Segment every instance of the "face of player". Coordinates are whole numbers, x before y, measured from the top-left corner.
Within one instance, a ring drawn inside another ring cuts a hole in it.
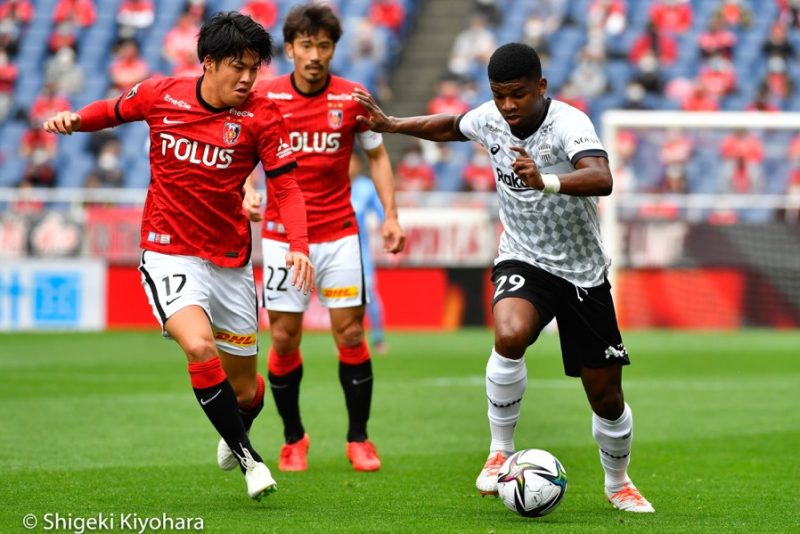
[[[531,134],[540,122],[545,108],[545,93],[547,85],[546,79],[532,80],[525,78],[519,78],[506,82],[496,82],[490,81],[490,86],[495,104],[516,137],[524,138]]]
[[[205,72],[201,89],[203,98],[211,105],[218,108],[235,107],[243,103],[247,98],[256,80],[260,67],[258,56],[253,52],[248,50],[239,59],[232,57],[223,59],[217,63],[207,57],[205,61]]]
[[[294,61],[294,79],[295,83],[301,91],[308,93],[321,89],[324,85],[327,79],[329,71],[329,65],[333,57],[335,49],[335,44],[326,30],[321,30],[314,35],[298,34],[293,41],[284,45],[287,55]]]

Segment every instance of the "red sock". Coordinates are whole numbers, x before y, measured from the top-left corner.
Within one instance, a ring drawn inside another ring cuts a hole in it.
[[[252,401],[246,405],[240,405],[240,409],[247,411],[252,410],[258,407],[262,402],[264,397],[265,389],[265,381],[263,377],[260,373],[256,374],[257,385],[257,389],[254,397]]]
[[[290,373],[302,365],[302,357],[299,349],[280,356],[271,346],[268,355],[268,369],[271,374],[278,376],[283,376]]]
[[[370,359],[370,353],[366,341],[362,340],[360,344],[351,347],[340,345],[338,345],[339,357],[339,361],[348,365],[357,365],[365,362]]]
[[[218,356],[204,362],[188,362],[188,369],[192,386],[194,389],[206,389],[217,385],[226,380],[226,375],[222,367]]]

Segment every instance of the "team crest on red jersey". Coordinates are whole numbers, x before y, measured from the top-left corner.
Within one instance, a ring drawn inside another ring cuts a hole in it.
[[[229,122],[225,122],[223,130],[223,139],[227,145],[231,146],[235,144],[238,140],[241,132],[241,126],[239,123]]]
[[[328,109],[328,122],[331,127],[335,129],[341,128],[343,121],[343,109]]]

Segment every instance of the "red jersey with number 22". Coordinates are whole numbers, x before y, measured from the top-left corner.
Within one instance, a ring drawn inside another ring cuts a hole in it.
[[[366,110],[352,99],[352,91],[358,84],[336,76],[330,76],[327,85],[316,93],[302,94],[293,83],[292,73],[260,82],[255,89],[277,105],[282,114],[289,133],[291,147],[298,164],[296,175],[306,203],[309,238],[311,243],[332,241],[358,232],[358,226],[350,200],[349,164],[355,138],[357,135],[363,148],[372,149],[382,144],[382,137],[356,121],[356,115],[366,115]],[[262,237],[286,242],[286,233],[275,204],[273,190],[267,182],[267,203]]]
[[[288,135],[279,112],[270,101],[252,92],[245,102],[236,108],[216,109],[202,99],[200,91],[201,77],[150,79],[142,82],[117,100],[114,110],[117,120],[124,122],[145,120],[150,128],[150,148],[151,180],[144,209],[141,231],[141,248],[168,254],[189,255],[207,259],[222,267],[241,267],[249,261],[251,246],[250,224],[242,208],[242,186],[257,162],[262,161],[267,177],[275,177],[292,170],[297,166],[287,143]]]

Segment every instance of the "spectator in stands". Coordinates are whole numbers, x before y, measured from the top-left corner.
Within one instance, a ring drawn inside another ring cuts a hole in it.
[[[651,109],[651,106],[645,101],[646,91],[640,82],[631,79],[625,86],[623,103],[621,104],[622,109],[631,110],[646,110]]]
[[[583,97],[574,80],[567,80],[555,97],[555,99],[566,103],[578,109],[587,114],[589,113],[589,102]]]
[[[109,68],[110,79],[114,90],[118,93],[128,89],[145,79],[149,74],[149,68],[147,64],[139,55],[139,45],[135,39],[122,39],[117,45],[114,54],[114,58]]]
[[[124,177],[121,160],[121,145],[119,140],[110,140],[103,145],[96,160],[96,164],[92,171],[87,175],[85,182],[85,187],[94,188],[114,188],[123,186]]]
[[[18,47],[18,42],[22,31],[31,21],[35,15],[35,11],[32,3],[28,0],[8,0],[0,4],[0,47],[4,48],[10,57],[15,57]]]
[[[607,92],[608,88],[608,82],[605,70],[605,57],[603,53],[594,48],[588,46],[579,52],[576,64],[573,68],[570,78],[575,84],[580,95],[585,98],[590,100],[599,96]]]
[[[53,57],[48,60],[45,66],[45,80],[55,85],[58,92],[67,95],[77,95],[82,89],[84,84],[85,78],[82,68],[76,62],[76,53],[71,47],[65,46],[57,50]]]
[[[400,34],[405,18],[405,11],[402,3],[398,0],[372,0],[368,13],[368,18],[375,26],[385,28],[392,31],[396,35]]]
[[[664,169],[662,177],[662,183],[667,190],[671,189],[675,189],[676,183],[672,183],[679,179],[685,184],[687,167],[692,157],[694,149],[694,143],[691,137],[686,134],[681,128],[670,128],[667,131],[659,153],[659,160]]]
[[[733,64],[730,60],[719,54],[714,54],[703,64],[698,75],[698,81],[706,90],[710,95],[718,100],[733,93],[736,89],[737,85],[737,78],[735,69]]]
[[[182,56],[176,57],[176,61],[173,65],[172,72],[172,76],[200,76],[203,72],[202,64],[197,61],[197,57],[195,53],[187,51],[184,51]],[[264,71],[260,72],[260,76],[264,76]]]
[[[791,167],[787,184],[786,191],[788,208],[786,214],[787,220],[797,222],[800,218],[800,135],[796,135],[792,140],[789,146],[788,153],[788,157]]]
[[[719,5],[713,14],[719,14],[722,18],[727,26],[731,28],[738,28],[747,29],[751,24],[753,19],[753,15],[749,7],[740,0],[721,0]]]
[[[659,33],[666,32],[672,34],[683,34],[691,29],[694,15],[691,3],[687,0],[656,0],[650,5],[649,18]]]
[[[771,100],[771,96],[767,82],[762,82],[759,86],[753,101],[747,105],[746,110],[749,111],[775,112],[780,110],[780,107]]]
[[[45,132],[40,126],[41,118],[30,118],[30,128],[23,134],[20,144],[20,155],[25,161],[25,168],[23,176],[23,180],[36,187],[52,187],[56,185],[56,168],[55,161],[57,150],[57,140],[55,135]],[[59,108],[60,111],[68,108]]]
[[[53,54],[58,50],[64,47],[76,48],[78,33],[77,26],[71,22],[67,21],[56,24],[48,39],[48,50]]]
[[[195,14],[189,12],[185,12],[179,16],[176,26],[168,31],[164,39],[163,56],[173,67],[189,54],[196,55],[197,38],[200,28],[199,24],[203,20],[198,20]]]
[[[786,61],[792,60],[795,56],[795,49],[788,37],[788,31],[785,25],[780,22],[776,22],[771,26],[769,35],[762,46],[763,55],[768,58],[775,56],[779,56]]]
[[[469,163],[465,166],[462,177],[463,185],[463,190],[468,191],[479,192],[494,191],[496,176],[488,154],[484,147],[476,143],[473,143],[473,151]]]
[[[788,66],[786,60],[779,56],[773,56],[767,59],[767,71],[763,83],[768,92],[768,100],[775,102],[783,102],[790,98],[793,94],[794,86],[791,78],[788,72]]]
[[[123,38],[132,37],[136,32],[148,29],[153,23],[155,19],[155,7],[152,0],[122,0],[118,11],[116,20],[119,26],[118,35]]]
[[[675,39],[667,33],[659,33],[654,24],[651,22],[647,24],[645,32],[641,34],[634,40],[629,53],[629,62],[632,64],[638,64],[641,57],[647,50],[652,50],[656,55],[662,65],[672,65],[676,60],[678,51]]]
[[[371,61],[381,65],[387,56],[387,47],[386,39],[380,38],[377,33],[375,25],[367,18],[360,18],[355,25],[354,32],[351,43],[350,57],[354,61]]]
[[[775,0],[779,8],[779,13],[776,21],[786,24],[791,27],[800,27],[800,0]]]
[[[449,62],[450,71],[460,76],[471,76],[475,72],[484,69],[488,63],[489,58],[496,47],[496,42],[493,34],[487,27],[485,20],[480,15],[475,15],[470,18],[469,26],[460,32],[456,37]]]
[[[719,110],[719,101],[712,95],[708,91],[704,85],[700,81],[696,81],[693,86],[691,91],[681,100],[680,105],[682,110],[687,111],[715,111]]]
[[[185,7],[184,5],[183,13],[187,13],[191,15],[198,26],[204,22],[208,17],[209,13],[207,2],[206,0],[186,0]]]
[[[727,29],[721,16],[718,13],[710,18],[706,31],[700,34],[698,40],[701,56],[705,59],[709,58],[714,55],[718,54],[729,59],[733,58],[733,51],[737,41],[736,35]]]
[[[491,27],[496,28],[503,24],[503,6],[500,5],[500,0],[474,0],[474,11],[483,17]]]
[[[735,192],[740,193],[755,192],[760,190],[763,172],[761,167],[764,157],[763,145],[760,139],[755,135],[742,128],[734,131],[723,139],[720,146],[720,155],[722,159],[722,192]]]
[[[636,184],[636,175],[633,168],[633,160],[638,147],[638,140],[635,134],[629,130],[619,130],[616,137],[615,147],[616,149],[616,157],[612,159],[614,166],[611,173],[614,177],[614,190],[615,194],[621,194],[633,192],[637,189]]]
[[[434,188],[435,178],[433,168],[422,158],[422,150],[418,142],[412,142],[405,150],[396,169],[395,178],[397,191],[429,191]]]
[[[10,111],[13,104],[13,97],[16,81],[18,77],[18,69],[16,65],[12,63],[8,54],[5,49],[0,48],[0,122],[4,122]]]
[[[23,178],[17,186],[17,193],[16,198],[10,206],[10,211],[17,215],[38,215],[44,212],[45,208],[45,203],[35,198],[30,194],[34,184],[29,180]],[[24,231],[24,240],[26,240],[28,232]],[[5,249],[6,242],[4,239],[3,244],[3,249]]]
[[[439,80],[438,85],[437,93],[428,103],[426,108],[428,114],[448,113],[450,114],[459,115],[466,112],[469,108],[468,104],[464,101],[460,94],[459,78],[451,74],[447,74]]]
[[[96,9],[93,0],[58,0],[53,13],[53,20],[56,24],[67,23],[71,23],[81,28],[85,28],[92,25],[96,18]]]
[[[246,15],[248,15],[269,31],[275,25],[278,15],[278,7],[274,0],[247,0],[239,11]]]
[[[543,16],[533,11],[527,18],[523,26],[523,33],[522,42],[536,49],[544,66],[549,61],[550,51],[549,40],[552,34],[553,30],[548,28],[546,21]]]
[[[591,0],[588,9],[587,27],[591,28],[597,28],[602,29],[603,33],[610,36],[622,34],[625,30],[627,25],[627,14],[626,5],[623,0]]]
[[[34,124],[39,124],[52,115],[58,112],[70,108],[71,105],[69,99],[60,93],[56,84],[49,82],[45,82],[41,91],[32,104],[30,111],[30,118]]]
[[[664,87],[664,81],[662,76],[659,62],[657,57],[652,50],[647,50],[641,57],[637,66],[637,71],[632,81],[639,83],[646,92],[652,94],[662,94]]]
[[[4,21],[9,20],[16,24],[23,26],[27,26],[33,19],[35,14],[35,10],[33,4],[30,0],[5,0],[0,6],[0,20]]]

